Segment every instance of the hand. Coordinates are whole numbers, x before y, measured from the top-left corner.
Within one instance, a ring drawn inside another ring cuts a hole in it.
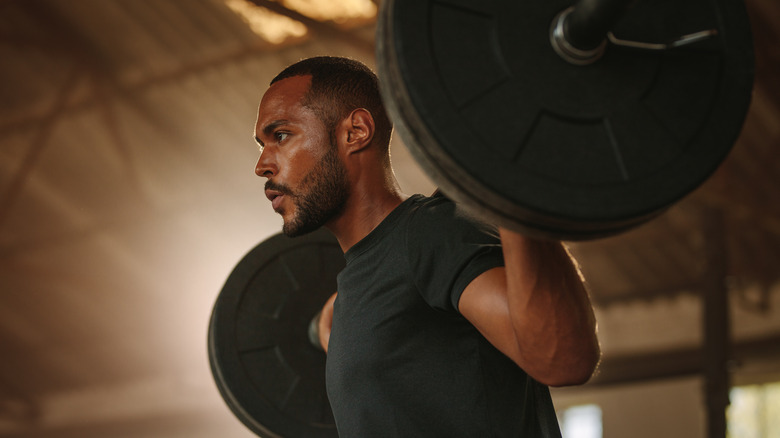
[[[334,293],[326,302],[322,308],[318,322],[318,333],[320,344],[325,352],[327,353],[330,334],[331,332],[333,316],[333,308],[337,293]]]

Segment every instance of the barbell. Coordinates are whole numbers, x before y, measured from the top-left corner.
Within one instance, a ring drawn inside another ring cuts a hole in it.
[[[214,305],[208,331],[208,353],[212,374],[222,397],[235,416],[252,431],[265,438],[290,438],[295,437],[322,438],[338,436],[325,389],[325,353],[309,337],[309,325],[325,302],[336,290],[336,275],[346,265],[340,247],[335,239],[327,230],[321,230],[294,239],[278,234],[258,244],[239,261],[227,279]]]
[[[745,7],[741,0],[612,0],[546,1],[384,0],[377,25],[377,63],[383,99],[400,136],[422,168],[446,195],[482,219],[532,235],[564,240],[586,240],[619,233],[651,220],[704,182],[727,156],[741,129],[750,100],[753,77],[752,41]],[[240,261],[229,276],[214,305],[208,332],[208,352],[213,376],[228,407],[251,430],[263,437],[337,437],[337,432],[325,390],[325,356],[309,330],[322,305],[336,289],[336,276],[345,264],[338,244],[326,230],[291,239],[279,234],[259,244]]]
[[[488,221],[532,235],[565,240],[586,240],[619,233],[655,217],[704,182],[725,158],[740,132],[750,100],[753,76],[752,43],[748,20],[742,0],[580,0],[574,7],[566,0],[528,1],[412,1],[390,0],[383,2],[377,30],[377,64],[384,101],[401,138],[421,167],[446,195]]]

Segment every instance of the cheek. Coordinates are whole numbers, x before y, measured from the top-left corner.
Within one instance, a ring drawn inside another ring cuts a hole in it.
[[[299,186],[314,169],[321,158],[310,151],[298,151],[297,153],[290,155],[287,159],[285,164],[288,170],[288,180],[291,185]]]

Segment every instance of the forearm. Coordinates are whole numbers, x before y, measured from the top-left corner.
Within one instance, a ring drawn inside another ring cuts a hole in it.
[[[596,367],[600,354],[596,332],[596,323],[590,301],[574,262],[560,242],[536,240],[507,230],[500,230],[506,267],[507,302],[524,369],[530,375],[543,383],[553,386],[580,384],[588,380]]]

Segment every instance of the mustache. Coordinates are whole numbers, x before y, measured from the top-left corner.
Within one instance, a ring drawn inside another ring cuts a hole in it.
[[[272,190],[289,196],[294,197],[294,193],[290,187],[284,184],[276,183],[270,180],[265,182],[264,190]]]

